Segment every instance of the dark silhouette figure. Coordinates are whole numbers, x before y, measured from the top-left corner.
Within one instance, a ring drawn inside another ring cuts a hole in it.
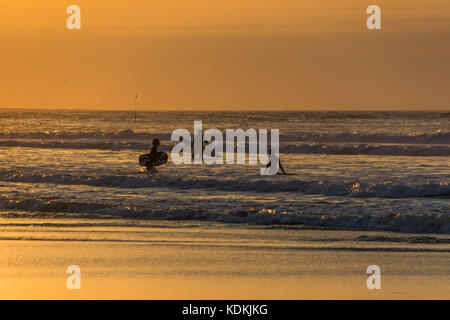
[[[281,161],[279,157],[278,158],[279,164],[279,168],[282,172],[283,174],[287,174],[286,173],[281,163]],[[271,155],[271,160],[269,162],[266,166],[266,168],[270,167],[271,166],[272,158],[272,153],[271,148],[268,149],[270,157]]]
[[[149,170],[153,167],[158,154],[158,150],[157,150],[160,143],[159,139],[155,138],[152,142],[152,147],[149,156],[149,158],[145,165],[148,171]]]

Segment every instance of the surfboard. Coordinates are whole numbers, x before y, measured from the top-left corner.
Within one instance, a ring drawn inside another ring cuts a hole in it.
[[[160,166],[167,163],[168,159],[168,157],[167,153],[163,152],[158,152],[156,158],[153,162],[153,166]],[[139,165],[142,166],[146,166],[150,158],[150,154],[143,154],[139,156]]]

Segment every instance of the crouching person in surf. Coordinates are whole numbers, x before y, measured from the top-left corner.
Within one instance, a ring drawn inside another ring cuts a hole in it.
[[[272,163],[272,161],[277,161],[278,159],[278,167],[281,172],[286,175],[287,174],[284,169],[281,163],[279,156],[276,157],[272,155],[272,151],[270,147],[269,149],[269,153],[270,159],[266,167],[267,168],[271,167]]]

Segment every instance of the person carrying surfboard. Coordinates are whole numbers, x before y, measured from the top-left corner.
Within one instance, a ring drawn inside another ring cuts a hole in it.
[[[158,147],[160,146],[160,142],[159,139],[155,138],[152,142],[152,147],[150,153],[145,154],[141,154],[139,157],[139,164],[140,166],[145,168],[147,170],[145,171],[144,171],[142,167],[139,171],[139,172],[151,172],[149,173],[155,172],[153,167],[157,167],[166,164],[168,160],[168,156],[167,153],[163,152],[158,152]]]
[[[152,147],[150,152],[149,157],[145,164],[145,165],[148,171],[149,170],[154,166],[155,159],[156,161],[158,154],[158,147],[160,144],[160,142],[158,138],[155,138],[152,142]]]

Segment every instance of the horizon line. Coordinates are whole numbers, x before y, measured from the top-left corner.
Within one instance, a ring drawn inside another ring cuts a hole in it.
[[[335,109],[319,108],[306,108],[302,109],[286,108],[255,108],[245,109],[237,107],[220,108],[216,109],[200,108],[191,108],[187,109],[174,107],[176,108],[160,108],[144,108],[137,111],[140,112],[198,112],[202,111],[207,112],[280,112],[372,112],[376,111],[395,112],[411,112],[415,111],[432,112],[450,112],[450,107],[446,108],[428,109],[430,108],[415,108],[407,109],[405,108],[397,109],[382,107],[371,107],[362,109],[346,108]],[[126,108],[81,108],[59,107],[0,107],[0,110],[15,110],[20,111],[20,110],[43,111],[64,111],[106,111],[127,112],[134,113],[134,108],[133,110]]]

